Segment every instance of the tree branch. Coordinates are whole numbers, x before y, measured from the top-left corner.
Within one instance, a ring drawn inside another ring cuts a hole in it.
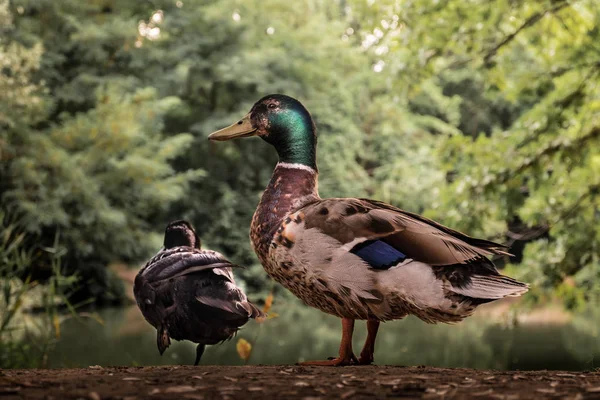
[[[595,127],[588,132],[588,133],[573,140],[565,141],[558,140],[537,152],[537,153],[530,157],[515,169],[513,170],[506,170],[495,174],[495,178],[479,186],[480,187],[488,187],[494,185],[502,184],[508,182],[511,178],[515,177],[540,161],[544,157],[556,153],[557,151],[571,149],[579,149],[588,141],[600,137],[600,127]],[[474,191],[477,186],[471,187]]]
[[[577,148],[581,148],[586,141],[600,137],[600,127],[598,127],[593,129],[588,133],[572,141],[566,143],[562,141],[558,141],[546,147],[540,151],[533,157],[522,164],[515,170],[513,172],[512,176],[515,176],[522,172],[533,165],[543,157],[554,153],[560,150]],[[508,178],[503,181],[505,182],[510,178]]]
[[[537,13],[533,15],[522,24],[517,30],[512,33],[508,35],[491,49],[484,57],[484,61],[487,65],[500,49],[508,44],[515,39],[518,34],[524,30],[534,25],[544,17],[548,14],[553,14],[570,5],[570,3],[566,1],[559,3],[547,10]]]
[[[521,232],[514,232],[509,230],[505,233],[509,240],[508,246],[512,246],[515,241],[526,241],[535,240],[543,236],[549,232],[551,228],[569,217],[578,209],[585,199],[597,193],[600,188],[600,184],[594,184],[589,186],[587,191],[580,196],[570,207],[563,212],[559,214],[555,220],[541,225],[537,227],[525,229]]]

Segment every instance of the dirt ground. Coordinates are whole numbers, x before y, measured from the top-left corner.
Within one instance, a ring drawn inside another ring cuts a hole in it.
[[[96,366],[83,369],[27,370],[0,370],[0,399],[90,399],[120,399],[125,400],[148,399],[261,399],[279,398],[311,400],[337,398],[342,399],[387,398],[462,399],[466,398],[485,399],[600,399],[600,373],[592,372],[581,373],[577,372],[542,371],[524,372],[516,371],[508,372],[420,367],[389,367],[383,366],[353,367],[249,366],[242,367],[218,366],[123,367],[105,368]]]

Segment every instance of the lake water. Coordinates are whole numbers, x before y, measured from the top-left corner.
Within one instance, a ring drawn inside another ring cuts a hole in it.
[[[531,313],[516,311],[514,306],[506,304],[481,307],[473,317],[454,325],[430,325],[412,317],[382,324],[377,341],[375,359],[377,364],[505,369],[542,369],[587,370],[600,366],[600,313],[569,314],[554,310],[544,310]],[[132,365],[191,364],[195,357],[194,345],[188,342],[174,342],[162,357],[158,354],[155,342],[155,330],[143,319],[135,305],[125,308],[105,309],[98,312],[103,324],[91,318],[67,318],[61,322],[61,335],[48,358],[48,367],[72,367]],[[288,299],[274,303],[273,311],[279,315],[260,324],[251,320],[232,340],[219,345],[207,347],[201,364],[244,364],[236,352],[236,341],[241,337],[252,343],[253,349],[248,364],[292,364],[302,360],[323,359],[337,354],[341,333],[340,320],[303,305],[295,300]],[[366,334],[365,322],[357,322],[354,338],[355,353],[359,353]]]

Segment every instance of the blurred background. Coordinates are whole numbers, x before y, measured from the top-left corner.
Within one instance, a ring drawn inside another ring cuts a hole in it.
[[[155,347],[155,334],[131,301],[131,285],[138,268],[161,247],[163,229],[170,220],[184,218],[193,222],[205,246],[222,252],[233,262],[249,267],[236,277],[257,304],[268,303],[273,317],[261,324],[251,323],[231,342],[209,348],[203,363],[292,363],[335,355],[340,340],[339,321],[301,304],[267,277],[249,246],[249,221],[277,159],[272,149],[257,139],[215,144],[205,139],[209,133],[240,119],[261,96],[281,92],[300,99],[312,113],[318,127],[320,187],[322,197],[372,197],[434,219],[469,234],[509,244],[515,257],[496,261],[505,273],[533,285],[523,300],[482,306],[473,318],[454,326],[431,326],[411,317],[384,325],[375,357],[382,364],[509,368],[591,369],[600,355],[600,259],[600,4],[595,0],[486,1],[430,0],[88,0],[0,0],[0,357],[0,368],[192,363],[193,346],[176,342],[161,359]],[[364,324],[358,324],[357,343],[364,337]]]

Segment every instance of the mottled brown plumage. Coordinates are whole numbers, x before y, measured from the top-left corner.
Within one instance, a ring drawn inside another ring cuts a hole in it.
[[[319,199],[313,172],[301,169],[286,169],[282,168],[275,170],[267,188],[264,192],[251,223],[250,231],[251,241],[257,254],[264,266],[266,259],[262,258],[268,254],[270,246],[277,246],[273,239],[285,218],[292,210],[315,201]]]

